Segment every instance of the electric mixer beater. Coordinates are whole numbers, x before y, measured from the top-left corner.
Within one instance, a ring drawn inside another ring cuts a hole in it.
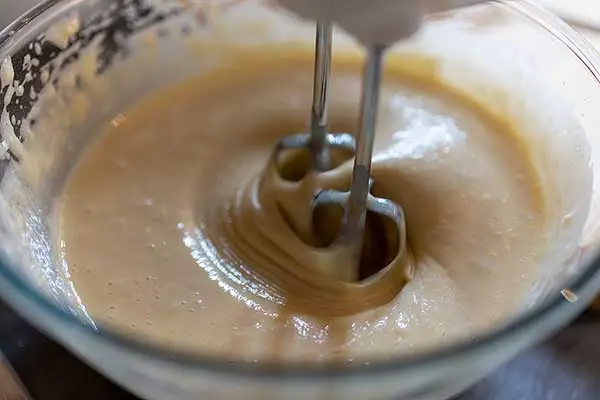
[[[322,190],[315,195],[312,204],[313,208],[325,205],[334,205],[341,206],[344,212],[341,230],[340,234],[334,245],[346,248],[354,260],[359,260],[363,241],[367,211],[388,218],[393,221],[398,235],[398,244],[397,253],[402,256],[406,250],[406,226],[403,212],[401,207],[390,200],[376,197],[371,193],[374,181],[371,177],[371,164],[375,135],[375,129],[384,46],[374,46],[369,51],[368,59],[365,68],[363,80],[359,130],[357,139],[351,185],[349,191],[345,192],[334,190]],[[351,275],[354,280],[358,279],[358,271]]]
[[[374,182],[370,175],[371,159],[373,148],[375,123],[381,71],[381,59],[385,47],[375,46],[366,67],[363,88],[360,130],[357,140],[349,133],[329,133],[327,123],[328,89],[331,65],[332,37],[332,25],[328,23],[318,23],[316,30],[314,83],[310,133],[303,133],[285,137],[276,144],[273,157],[276,160],[281,152],[293,149],[308,149],[310,153],[311,168],[318,173],[326,172],[332,168],[331,151],[336,148],[352,152],[355,157],[351,187],[349,191],[345,192],[334,190],[321,190],[316,193],[311,205],[313,209],[318,207],[331,205],[343,207],[344,213],[340,235],[331,247],[339,253],[344,253],[346,259],[359,260],[367,211],[391,219],[397,231],[398,239],[398,254],[404,254],[406,243],[406,229],[402,209],[392,201],[373,196],[371,192]],[[346,281],[358,281],[358,266],[352,270],[343,275]]]
[[[397,236],[396,255],[388,265],[371,279],[377,279],[389,273],[398,274],[393,269],[402,269],[404,275],[412,275],[411,266],[406,262],[406,223],[402,207],[390,200],[374,196],[372,192],[374,181],[371,176],[371,164],[374,142],[383,61],[387,47],[410,36],[419,29],[423,16],[428,12],[442,11],[453,8],[478,3],[483,0],[377,0],[368,2],[361,0],[281,0],[281,4],[301,17],[318,21],[316,32],[314,85],[310,132],[286,137],[277,143],[273,157],[275,161],[281,152],[292,149],[309,149],[312,170],[318,173],[325,172],[332,168],[331,152],[334,148],[351,151],[355,157],[349,191],[322,189],[316,192],[311,204],[312,210],[324,206],[337,206],[343,209],[342,222],[338,237],[330,247],[341,259],[349,260],[354,269],[337,277],[348,282],[359,282],[359,262],[365,234],[367,212],[392,220]],[[346,133],[328,133],[327,128],[327,100],[330,72],[332,41],[332,20],[362,42],[367,54],[362,80],[359,129],[356,137]]]

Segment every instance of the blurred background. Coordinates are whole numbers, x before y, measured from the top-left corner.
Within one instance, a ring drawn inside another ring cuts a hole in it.
[[[558,12],[567,19],[577,19],[581,24],[596,25],[600,31],[600,1],[596,0],[538,0],[538,2],[544,4],[549,7]],[[15,16],[39,2],[39,0],[0,0],[0,27],[7,25]]]
[[[29,8],[39,2],[39,0],[0,0],[0,27],[4,27],[6,25],[17,15],[21,14],[25,10]]]

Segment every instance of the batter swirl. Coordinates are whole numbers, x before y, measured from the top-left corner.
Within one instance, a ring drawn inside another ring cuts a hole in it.
[[[546,222],[538,178],[532,166],[527,149],[508,123],[491,116],[483,107],[433,80],[405,74],[389,64],[381,99],[373,173],[376,194],[399,203],[406,213],[412,275],[391,276],[376,287],[350,287],[325,277],[327,269],[345,268],[343,261],[327,255],[301,227],[310,223],[308,200],[316,187],[347,187],[352,163],[341,156],[336,169],[300,180],[275,178],[273,171],[263,169],[275,142],[283,136],[306,130],[307,106],[312,99],[312,53],[301,54],[246,56],[213,73],[165,90],[141,102],[110,124],[78,162],[63,193],[60,211],[64,258],[83,303],[93,318],[153,341],[192,352],[253,360],[339,360],[343,362],[416,351],[477,334],[515,312],[536,276],[535,272],[546,246],[543,232]],[[330,122],[333,131],[355,131],[362,65],[358,59],[335,62],[331,91]]]

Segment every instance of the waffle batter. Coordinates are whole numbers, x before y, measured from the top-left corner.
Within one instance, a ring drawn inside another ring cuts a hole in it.
[[[397,202],[406,212],[409,248],[415,271],[411,280],[391,282],[398,288],[393,299],[371,303],[360,297],[346,297],[322,290],[323,275],[307,273],[314,261],[324,262],[322,251],[297,236],[282,210],[292,210],[299,196],[289,195],[291,187],[307,188],[294,171],[278,180],[263,172],[275,141],[284,136],[305,130],[312,90],[313,53],[292,52],[282,55],[247,56],[233,60],[229,66],[160,92],[115,118],[79,160],[62,194],[59,211],[62,255],[84,305],[95,320],[151,342],[190,352],[249,360],[336,360],[343,362],[415,352],[460,339],[469,338],[515,314],[533,280],[546,244],[544,240],[545,213],[538,180],[525,147],[507,122],[493,118],[484,108],[426,76],[408,76],[389,62],[381,96],[373,174],[377,194]],[[330,119],[332,131],[355,131],[362,65],[359,59],[336,60],[331,87]],[[337,168],[317,178],[336,186],[349,180],[351,161],[341,161]],[[327,259],[332,269],[345,267]],[[377,290],[365,295],[377,299]]]

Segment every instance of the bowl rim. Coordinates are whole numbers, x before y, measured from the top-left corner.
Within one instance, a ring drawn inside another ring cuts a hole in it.
[[[344,367],[335,362],[315,363],[255,363],[209,356],[191,355],[141,342],[117,332],[82,323],[80,319],[37,291],[34,286],[18,275],[0,252],[0,284],[6,284],[32,303],[38,311],[60,321],[69,328],[125,352],[132,352],[155,361],[203,371],[243,378],[257,378],[273,380],[305,379],[320,380],[343,379],[393,373],[410,372],[437,364],[455,363],[457,359],[483,351],[529,330],[551,315],[555,315],[573,305],[566,301],[561,293],[557,293],[544,303],[525,312],[506,324],[474,339],[431,350],[423,354],[403,355],[393,359],[372,361]],[[491,0],[490,3],[497,3],[509,7],[540,25],[557,38],[580,60],[600,86],[600,60],[595,49],[578,33],[562,20],[531,0]],[[0,31],[0,50],[11,42],[21,29],[56,6],[75,7],[90,0],[43,0]],[[600,277],[600,254],[594,254],[593,260],[574,278],[568,287],[576,293],[583,291]],[[14,309],[25,303],[19,299],[5,299]],[[30,318],[26,320],[48,334],[48,329]],[[565,312],[574,319],[582,305]],[[55,340],[61,339],[49,332]]]

